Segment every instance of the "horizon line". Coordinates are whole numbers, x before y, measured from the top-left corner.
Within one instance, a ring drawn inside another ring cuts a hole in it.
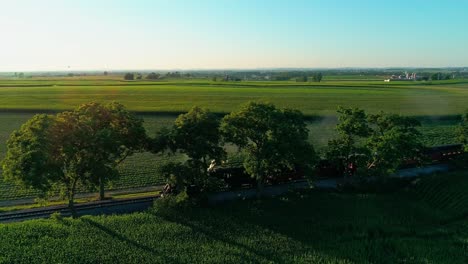
[[[128,69],[80,69],[74,70],[70,69],[54,70],[11,70],[7,71],[3,70],[0,70],[0,73],[41,73],[82,72],[105,72],[103,71],[112,72],[131,72],[142,71],[146,72],[151,71],[242,71],[273,70],[350,70],[354,69],[369,70],[375,70],[373,69],[382,70],[405,69],[447,69],[468,68],[468,66],[400,66],[376,67],[362,66],[356,67],[350,66],[348,67],[272,67],[242,68],[232,67],[234,68],[162,68]]]

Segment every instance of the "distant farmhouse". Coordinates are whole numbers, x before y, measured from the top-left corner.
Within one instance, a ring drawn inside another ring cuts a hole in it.
[[[392,75],[389,79],[385,79],[384,82],[399,81],[407,81],[412,80],[414,81],[422,79],[420,78],[414,73],[411,74],[407,72],[405,72],[405,75]]]

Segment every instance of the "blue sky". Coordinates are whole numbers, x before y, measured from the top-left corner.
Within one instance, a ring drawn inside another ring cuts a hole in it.
[[[214,0],[183,1],[175,0],[112,0],[69,0],[53,1],[0,0],[0,24],[2,28],[2,37],[0,41],[0,71],[63,70],[160,69],[193,69],[303,67],[311,68],[354,67],[393,67],[408,66],[427,67],[468,66],[468,1],[441,1],[395,0],[391,1],[323,0],[296,1]]]

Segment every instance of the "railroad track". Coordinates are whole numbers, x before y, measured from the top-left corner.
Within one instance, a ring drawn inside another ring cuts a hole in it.
[[[160,197],[160,195],[137,198],[122,199],[98,201],[80,204],[75,205],[76,212],[78,216],[87,215],[108,214],[117,213],[129,213],[137,211],[142,211],[152,206],[154,200]],[[24,210],[4,213],[0,213],[0,223],[5,223],[22,221],[32,219],[47,218],[54,213],[59,212],[63,217],[71,216],[71,212],[66,205]],[[414,177],[418,175],[430,174],[436,169],[442,171],[446,171],[450,168],[439,165],[433,165],[425,168],[413,168],[400,171],[402,175],[394,175],[393,177],[399,178]],[[315,181],[315,189],[333,189],[337,187],[338,183],[338,178],[323,178]],[[228,190],[213,194],[213,196],[216,196],[215,200],[227,200],[232,199],[228,196],[233,193],[238,193],[256,190],[253,188],[243,188],[235,191]],[[265,188],[277,188],[281,185],[296,185],[307,184],[307,180],[297,180],[292,182],[268,186]],[[223,195],[228,197],[223,199]]]
[[[141,210],[150,207],[155,199],[159,198],[159,196],[152,196],[148,197],[125,199],[111,200],[99,201],[81,204],[78,204],[74,207],[78,216],[83,215],[93,215],[105,213],[109,214],[112,213],[128,213]],[[0,223],[5,223],[22,221],[31,219],[46,218],[50,217],[54,213],[59,213],[63,216],[71,216],[71,210],[65,205],[64,205],[50,207],[24,210],[17,212],[0,213]]]

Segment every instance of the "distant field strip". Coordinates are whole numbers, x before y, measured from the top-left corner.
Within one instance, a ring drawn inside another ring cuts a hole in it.
[[[457,84],[417,85],[413,84],[377,85],[373,82],[358,82],[348,86],[334,85],[335,82],[318,85],[299,85],[291,83],[254,82],[244,83],[204,83],[196,82],[162,83],[155,85],[142,83],[138,85],[113,82],[109,85],[99,84],[79,86],[81,82],[77,81],[73,84],[61,84],[57,86],[39,87],[18,87],[21,84],[1,82],[5,86],[0,88],[0,110],[64,110],[73,108],[79,104],[91,101],[118,101],[127,106],[130,110],[142,112],[157,112],[176,113],[186,111],[195,105],[206,107],[215,112],[225,113],[234,110],[242,104],[251,100],[271,102],[283,107],[291,107],[299,109],[307,115],[334,115],[337,106],[361,107],[371,112],[384,111],[400,113],[408,115],[450,115],[462,113],[468,106],[468,84]]]

